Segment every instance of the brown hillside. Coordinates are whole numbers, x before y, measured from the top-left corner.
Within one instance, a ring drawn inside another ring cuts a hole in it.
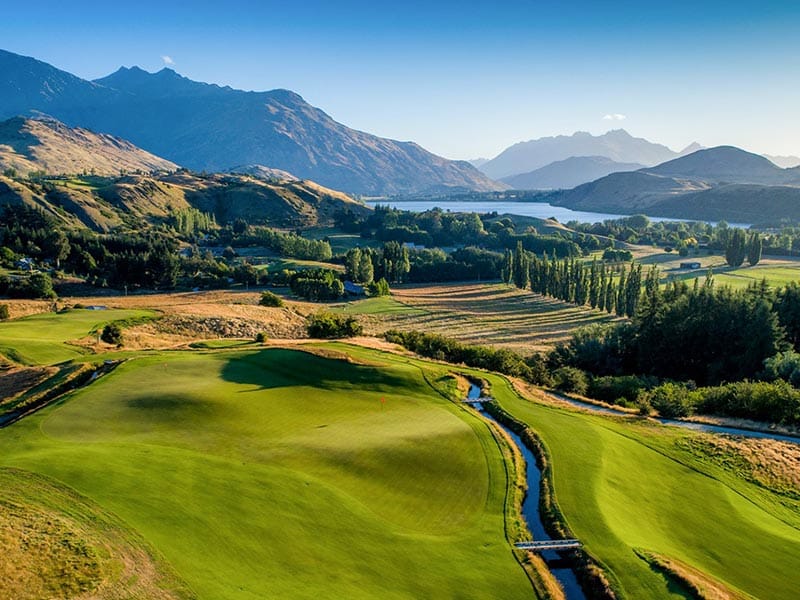
[[[71,128],[55,120],[42,120],[17,117],[0,123],[0,170],[12,168],[24,175],[31,171],[43,171],[50,175],[90,173],[100,175],[119,175],[121,171],[131,172],[140,171],[146,172],[177,169],[177,165],[143,150],[125,140],[106,134],[100,134],[81,128]]]

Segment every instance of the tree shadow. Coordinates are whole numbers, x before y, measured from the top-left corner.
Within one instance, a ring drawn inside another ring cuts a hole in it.
[[[238,356],[228,361],[222,370],[222,378],[227,382],[256,386],[261,390],[297,386],[309,386],[329,390],[335,390],[350,387],[387,393],[400,388],[408,388],[408,380],[391,374],[385,370],[370,366],[354,364],[342,359],[322,357],[298,350],[278,349],[264,349],[259,351]]]

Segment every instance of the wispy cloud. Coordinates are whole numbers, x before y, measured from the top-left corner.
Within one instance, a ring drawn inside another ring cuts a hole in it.
[[[161,58],[164,64],[168,66],[172,66],[176,64],[175,63],[173,59],[168,55],[162,55]]]
[[[626,119],[626,115],[618,113],[614,113],[612,114],[607,114],[603,116],[603,120],[618,121],[622,121]]]

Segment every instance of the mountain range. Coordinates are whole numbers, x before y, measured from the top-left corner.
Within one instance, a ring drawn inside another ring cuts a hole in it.
[[[757,223],[784,218],[800,220],[800,167],[782,169],[764,157],[728,145],[703,150],[654,166],[631,172],[617,172],[574,188],[553,193],[549,198],[552,203],[580,210],[629,214],[642,213],[657,216]]]
[[[643,168],[644,164],[636,163],[622,163],[603,156],[579,156],[557,161],[532,171],[503,178],[501,181],[518,190],[568,189],[593,180],[598,179],[611,173],[637,170]]]
[[[574,157],[600,156],[622,163],[637,163],[647,166],[652,166],[691,152],[699,148],[695,143],[682,152],[677,153],[663,145],[650,142],[642,138],[635,138],[623,129],[617,129],[598,136],[585,132],[577,132],[570,136],[562,135],[554,137],[547,137],[514,144],[492,159],[480,165],[480,169],[487,175],[495,179],[500,179],[536,170],[551,163]]]
[[[310,179],[329,187],[363,195],[384,195],[422,192],[431,189],[494,191],[505,188],[464,161],[453,161],[434,155],[413,142],[403,142],[382,138],[346,127],[290,90],[250,92],[193,81],[167,68],[152,74],[137,67],[125,68],[95,81],[87,81],[38,60],[0,50],[0,120],[22,115],[48,115],[72,127],[82,127],[124,138],[141,148],[177,164],[199,171],[221,171],[237,165],[256,165],[286,171],[302,179]]]

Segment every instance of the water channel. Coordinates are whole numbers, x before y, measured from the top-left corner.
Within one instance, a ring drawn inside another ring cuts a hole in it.
[[[499,422],[491,415],[487,413],[481,403],[476,402],[471,405],[488,419],[504,430],[518,447],[525,461],[526,469],[526,480],[528,490],[522,506],[522,515],[534,540],[549,540],[553,538],[547,534],[542,522],[539,507],[541,473],[537,465],[536,459],[532,452],[523,442],[519,436]],[[561,557],[557,551],[545,551],[540,554],[547,564],[549,568],[564,590],[568,600],[585,600],[585,596],[570,565],[570,561]],[[471,383],[466,401],[479,399],[481,394],[481,388]]]
[[[800,444],[800,437],[770,432],[750,430],[724,426],[665,418],[655,418],[662,424],[680,427],[697,431],[709,433],[733,435],[761,439],[769,439]],[[580,401],[562,395],[550,394],[555,398],[571,405],[599,413],[626,416],[631,416],[632,413],[621,410]]]

